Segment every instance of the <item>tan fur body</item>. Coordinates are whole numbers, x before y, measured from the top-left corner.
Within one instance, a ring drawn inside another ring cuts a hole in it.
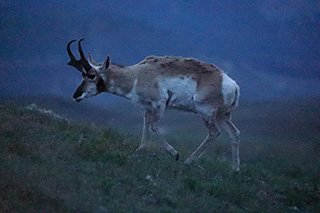
[[[109,69],[106,72],[105,84],[106,84],[109,91],[121,96],[125,96],[132,91],[135,79],[137,79],[136,88],[137,95],[142,98],[143,98],[144,102],[157,102],[166,101],[167,96],[161,96],[161,90],[159,82],[163,79],[178,78],[182,79],[189,78],[196,82],[196,92],[192,95],[197,95],[199,103],[208,104],[216,108],[220,108],[223,107],[222,83],[223,72],[213,64],[208,64],[192,58],[186,58],[169,56],[163,57],[149,56],[138,64],[127,67],[120,67],[116,65],[110,65]],[[111,89],[113,88],[118,88],[118,91]],[[188,111],[195,111],[191,109]],[[142,104],[136,103],[136,104],[140,105]]]

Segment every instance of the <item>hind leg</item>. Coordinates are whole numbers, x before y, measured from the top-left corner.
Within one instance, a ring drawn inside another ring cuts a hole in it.
[[[192,164],[200,158],[207,149],[209,147],[210,143],[213,143],[220,133],[220,131],[216,118],[216,113],[213,113],[213,116],[212,116],[210,121],[208,121],[208,116],[204,116],[203,119],[203,120],[205,124],[208,129],[208,135],[204,141],[201,144],[192,154],[185,162],[187,165],[191,165]]]
[[[231,121],[231,114],[229,113],[227,113],[220,119],[219,120],[221,128],[222,128],[226,131],[229,136],[231,140],[232,154],[232,169],[237,172],[240,171],[240,161],[239,152],[240,136],[240,132]]]

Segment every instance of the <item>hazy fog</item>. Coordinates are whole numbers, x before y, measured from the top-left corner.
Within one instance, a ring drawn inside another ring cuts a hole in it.
[[[0,37],[0,63],[1,79],[0,90],[2,94],[53,94],[70,98],[81,79],[81,75],[72,67],[66,65],[69,59],[65,49],[69,40],[84,38],[83,47],[86,54],[90,52],[98,62],[104,60],[109,54],[112,61],[124,65],[131,65],[137,63],[148,55],[174,55],[192,57],[208,62],[216,64],[237,81],[241,88],[241,96],[247,98],[276,98],[310,96],[320,95],[320,2],[307,0],[295,1],[286,0],[274,1],[269,0],[257,1],[149,1],[121,1],[117,0],[99,1],[74,1],[0,1]]]

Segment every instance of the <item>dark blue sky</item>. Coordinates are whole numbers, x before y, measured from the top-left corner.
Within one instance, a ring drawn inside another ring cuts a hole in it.
[[[121,1],[117,0],[99,1],[0,1],[1,36],[0,45],[1,93],[46,94],[55,94],[71,98],[76,86],[81,82],[81,75],[73,68],[66,65],[69,60],[66,51],[66,44],[73,39],[85,38],[83,45],[85,53],[90,52],[97,61],[103,61],[109,54],[112,61],[124,65],[131,65],[137,63],[148,55],[175,55],[198,58],[203,61],[216,64],[238,82],[241,88],[241,95],[246,98],[278,98],[320,95],[320,3],[315,0],[302,0],[298,1],[288,0],[234,1],[181,1],[164,0],[160,1]]]

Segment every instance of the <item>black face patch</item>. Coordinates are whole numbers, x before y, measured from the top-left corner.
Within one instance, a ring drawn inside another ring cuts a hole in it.
[[[103,81],[102,77],[99,77],[98,83],[97,84],[97,88],[96,86],[98,93],[105,91],[106,91],[106,87],[104,83],[104,79]]]

